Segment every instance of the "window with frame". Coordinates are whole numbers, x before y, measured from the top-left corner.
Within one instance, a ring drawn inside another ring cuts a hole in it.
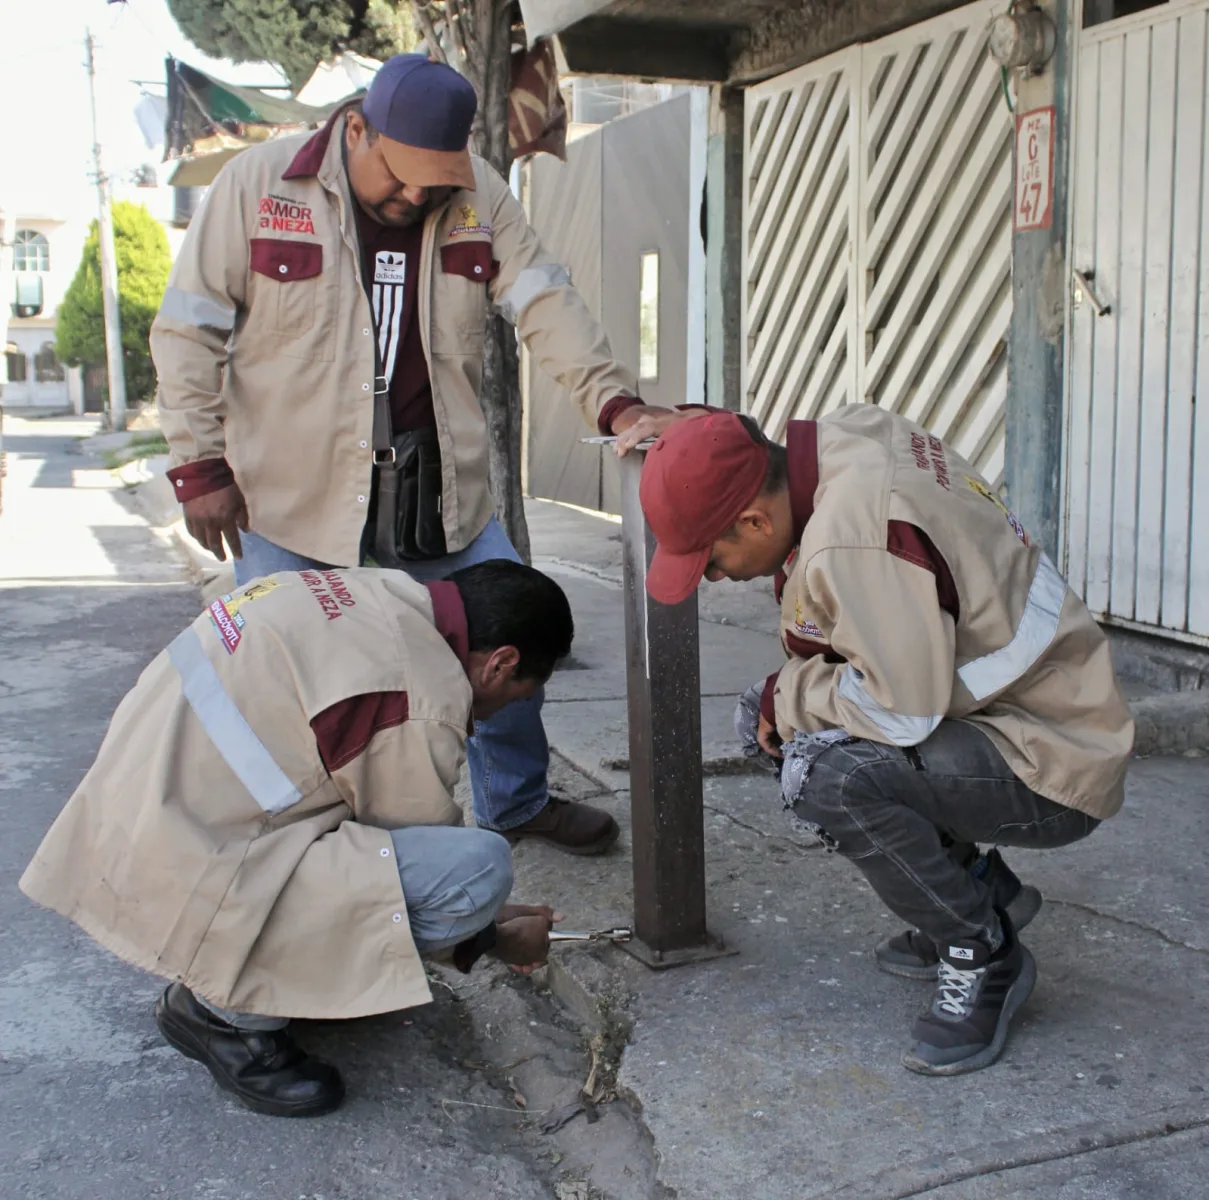
[[[657,380],[659,372],[659,251],[643,253],[640,258],[639,290],[639,379]]]
[[[1132,15],[1150,8],[1166,5],[1170,0],[1084,0],[1083,11],[1083,26],[1087,28],[1109,21]]]
[[[46,341],[36,354],[34,358],[35,381],[39,383],[52,382],[63,382],[65,378],[65,370],[57,356],[53,342]]]
[[[7,378],[10,383],[22,383],[27,381],[27,357],[22,351],[6,351]]]
[[[49,243],[44,234],[31,230],[19,230],[14,237],[13,246],[13,269],[17,272],[48,272],[50,268]]]

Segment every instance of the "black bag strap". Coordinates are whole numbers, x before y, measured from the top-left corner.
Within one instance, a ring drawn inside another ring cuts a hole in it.
[[[382,368],[378,356],[377,344],[375,340],[374,408],[372,440],[374,465],[380,468],[392,466],[396,460],[390,411],[389,383],[381,372]]]
[[[375,368],[374,383],[372,444],[374,467],[389,467],[395,460],[389,398],[390,381],[385,378],[383,364],[380,357],[378,336],[379,332],[373,310],[372,280],[366,272],[365,248],[362,242],[360,224],[354,212],[352,223],[362,284],[370,311],[371,325],[374,331],[373,351]],[[348,178],[347,143],[342,142],[342,157],[346,182]],[[354,206],[357,202],[349,183],[349,203]]]

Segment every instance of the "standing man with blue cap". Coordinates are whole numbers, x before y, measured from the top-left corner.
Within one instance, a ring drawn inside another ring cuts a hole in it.
[[[498,173],[466,149],[477,104],[473,86],[450,67],[411,53],[384,63],[362,101],[343,106],[314,136],[287,137],[244,151],[221,170],[190,226],[151,334],[162,428],[173,452],[170,476],[191,534],[222,560],[224,538],[235,559],[236,583],[276,572],[377,563],[430,582],[485,559],[518,557],[494,514],[488,476],[487,427],[478,399],[489,309],[508,316],[536,363],[568,389],[589,422],[607,435],[638,425],[656,434],[680,414],[642,405],[631,372],[614,360],[603,331],[527,222],[522,208]],[[479,723],[469,751],[477,823],[513,837],[539,837],[575,854],[600,854],[617,839],[617,824],[602,810],[550,798],[547,789],[548,749],[539,694]]]

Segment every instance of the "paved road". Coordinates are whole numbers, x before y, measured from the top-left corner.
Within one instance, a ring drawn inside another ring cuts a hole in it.
[[[16,881],[40,839],[92,760],[114,706],[150,658],[196,613],[198,600],[177,562],[122,500],[110,475],[81,452],[90,421],[18,421],[9,415],[4,426],[9,468],[0,533],[0,860],[0,1191],[5,1200],[142,1200],[143,1196],[217,1200],[435,1200],[467,1196],[519,1199],[553,1196],[553,1168],[534,1153],[486,1072],[457,1065],[486,1059],[471,1023],[479,1018],[443,991],[436,1005],[366,1021],[308,1025],[300,1036],[344,1069],[350,1097],[340,1114],[316,1122],[258,1118],[219,1094],[203,1071],[163,1045],[151,1018],[160,983],[118,962],[59,917],[36,908],[17,891]]]

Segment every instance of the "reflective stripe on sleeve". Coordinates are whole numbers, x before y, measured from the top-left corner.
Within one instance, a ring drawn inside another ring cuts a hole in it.
[[[514,325],[526,308],[542,293],[550,289],[571,284],[570,277],[564,268],[556,263],[545,263],[526,268],[519,273],[513,284],[496,303],[502,315]]]
[[[182,681],[182,692],[217,751],[263,810],[270,813],[279,813],[301,800],[301,794],[253,731],[224,687],[214,667],[206,655],[196,631],[189,627],[168,646],[168,654]]]
[[[1007,644],[995,651],[967,663],[958,669],[958,676],[976,701],[981,701],[1004,690],[1027,672],[1038,660],[1050,645],[1056,635],[1067,588],[1064,580],[1047,556],[1042,553],[1026,601],[1025,608],[1015,634]]]
[[[854,705],[884,734],[891,744],[902,746],[915,746],[926,740],[943,719],[943,714],[924,717],[902,715],[886,709],[871,696],[865,687],[863,674],[849,663],[841,672],[837,693]]]
[[[189,325],[223,334],[228,334],[234,329],[236,310],[220,304],[204,296],[174,287],[169,287],[165,290],[159,311],[159,316],[179,324]]]

